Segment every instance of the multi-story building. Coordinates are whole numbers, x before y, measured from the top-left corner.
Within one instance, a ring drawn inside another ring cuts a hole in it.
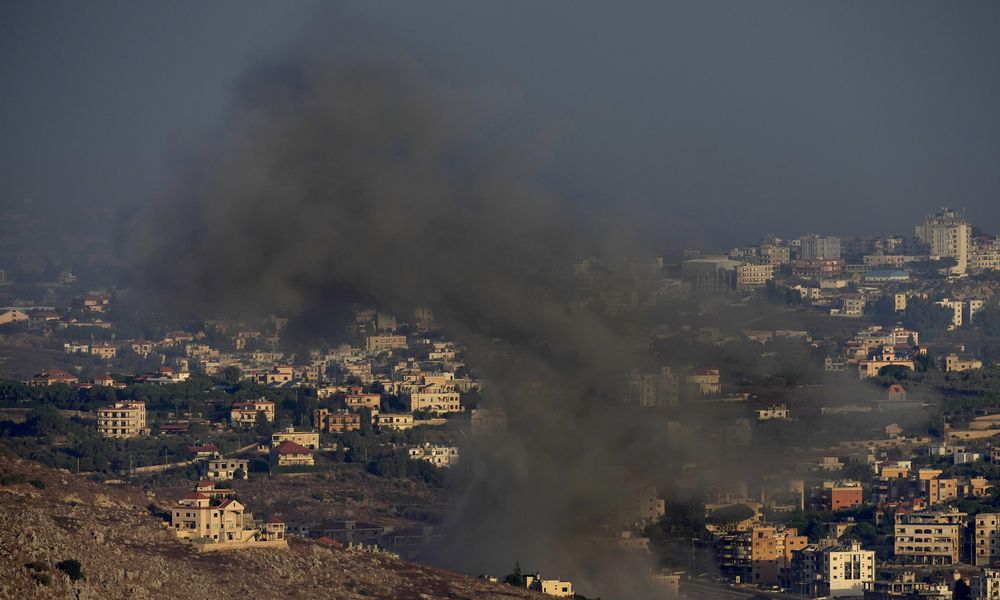
[[[236,479],[236,475],[241,473],[245,479],[249,472],[249,461],[245,459],[223,458],[207,460],[206,475],[208,479],[220,481]]]
[[[957,263],[952,272],[959,274],[964,274],[969,266],[969,259],[972,252],[972,244],[971,225],[955,211],[943,207],[941,212],[927,217],[922,225],[916,225],[915,232],[917,239],[929,245],[931,255],[954,258]]]
[[[974,359],[963,359],[954,353],[946,356],[945,361],[946,371],[951,372],[953,371],[958,372],[976,369],[981,369],[983,365],[982,361]]]
[[[774,278],[775,265],[770,263],[761,264],[749,263],[744,263],[736,268],[736,279],[737,287],[743,289],[763,286]]]
[[[463,410],[460,393],[456,391],[449,391],[445,388],[433,385],[426,385],[405,395],[408,403],[408,412],[421,411],[426,411],[438,413],[459,412]]]
[[[917,579],[913,572],[896,573],[893,579],[869,582],[864,585],[864,600],[952,600],[952,593],[947,583],[929,583]]]
[[[778,404],[754,410],[758,421],[775,420],[785,420],[789,418],[789,411],[786,404]]]
[[[273,433],[271,437],[271,446],[278,446],[285,442],[290,441],[302,446],[311,450],[315,450],[319,448],[319,433],[315,431],[296,431],[293,426],[289,426],[282,431]]]
[[[366,351],[371,354],[377,354],[396,349],[403,349],[407,347],[407,338],[403,335],[375,335],[366,337]]]
[[[422,460],[439,467],[449,467],[458,463],[459,459],[459,451],[458,447],[433,445],[429,443],[426,443],[421,446],[416,446],[410,447],[408,453],[410,459],[417,460]]]
[[[841,242],[839,237],[827,236],[821,236],[812,234],[800,238],[800,258],[803,260],[832,260],[841,258]]]
[[[677,378],[673,373],[670,367],[663,367],[660,372],[655,374],[635,372],[631,373],[626,384],[625,403],[642,407],[671,406],[677,403],[679,395],[679,383]]]
[[[971,597],[977,600],[1000,600],[1000,569],[992,568],[983,568],[978,576],[972,577],[969,582]]]
[[[1000,513],[979,513],[974,520],[974,552],[973,561],[976,566],[993,566],[1000,563]]]
[[[233,426],[252,427],[257,421],[258,413],[263,413],[265,419],[270,422],[273,422],[275,417],[275,406],[273,402],[263,399],[244,402],[237,402],[232,405],[230,412],[230,420]]]
[[[171,510],[171,518],[170,527],[178,537],[190,540],[198,544],[201,550],[220,550],[228,547],[251,547],[255,545],[270,547],[287,547],[284,522],[274,518],[261,526],[257,525],[252,515],[239,501],[224,498],[210,492],[206,493],[194,491],[181,498]]]
[[[947,565],[959,562],[963,539],[963,532],[967,519],[967,514],[956,510],[946,511],[927,510],[899,515],[894,528],[894,555],[899,560],[926,564]]]
[[[788,578],[794,552],[803,549],[808,543],[808,536],[799,535],[795,528],[779,528],[772,526],[756,526],[750,532],[750,539],[751,583],[758,585],[777,585]]]
[[[693,386],[697,391],[699,395],[705,396],[717,394],[721,393],[721,373],[719,368],[698,368],[692,370],[687,374],[686,381],[689,386]]]
[[[292,441],[285,441],[278,445],[272,447],[272,454],[276,459],[277,466],[294,466],[305,465],[309,466],[314,465],[314,458],[313,453],[310,449]]]
[[[127,401],[125,402],[118,402],[108,407],[98,408],[97,413],[97,430],[102,437],[117,438],[131,438],[148,433],[146,418],[146,404],[141,401]]]
[[[406,413],[380,413],[374,417],[374,422],[380,431],[387,430],[404,430],[411,429],[414,425],[414,418],[412,414]]]
[[[964,303],[960,300],[943,299],[934,303],[937,305],[952,311],[952,317],[949,329],[953,329],[961,327],[963,325]]]
[[[350,410],[355,411],[365,408],[373,410],[379,410],[381,405],[381,395],[377,393],[353,393],[345,395],[344,399],[346,407]]]
[[[798,593],[834,598],[851,596],[858,597],[864,594],[865,584],[875,582],[875,552],[863,549],[857,541],[846,544],[826,546],[810,545],[796,552],[792,561],[792,589]]]
[[[863,488],[861,483],[857,481],[844,480],[842,481],[829,481],[823,482],[821,490],[825,508],[832,511],[843,510],[863,505]]]
[[[336,433],[360,430],[361,417],[356,413],[352,413],[348,411],[331,411],[325,408],[314,410],[313,417],[313,424],[320,432],[327,433]]]

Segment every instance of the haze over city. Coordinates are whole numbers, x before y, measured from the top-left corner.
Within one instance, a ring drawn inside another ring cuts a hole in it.
[[[527,2],[69,3],[8,2],[0,15],[0,414],[0,597],[198,598],[738,598],[991,599],[1000,597],[1000,151],[1000,7],[994,3],[862,2]]]

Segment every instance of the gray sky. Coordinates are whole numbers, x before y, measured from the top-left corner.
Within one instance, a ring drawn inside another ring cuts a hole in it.
[[[536,152],[541,176],[569,205],[590,216],[630,215],[643,236],[729,244],[752,241],[760,234],[909,232],[923,214],[944,204],[966,209],[971,220],[989,232],[1000,227],[1000,2],[960,2],[386,2],[325,5],[313,2],[106,3],[12,1],[0,4],[0,204],[28,196],[75,203],[144,202],[168,175],[173,157],[182,156],[221,119],[231,83],[247,65],[280,49],[320,15],[336,10],[368,19],[378,42],[414,58],[444,83],[489,92],[504,104],[507,122],[497,133]]]

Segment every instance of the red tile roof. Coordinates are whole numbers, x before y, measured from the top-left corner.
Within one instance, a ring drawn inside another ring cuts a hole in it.
[[[269,524],[284,524],[284,521],[279,518],[275,516],[275,517],[270,518],[267,522]]]
[[[198,492],[190,492],[181,499],[188,500],[197,500],[208,499],[208,497]]]
[[[285,441],[277,447],[277,452],[280,454],[311,454],[311,450],[303,446],[292,441]]]

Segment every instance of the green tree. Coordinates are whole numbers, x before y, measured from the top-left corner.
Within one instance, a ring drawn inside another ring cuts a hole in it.
[[[255,430],[258,436],[265,441],[269,441],[274,431],[274,426],[263,411],[258,411],[256,416],[255,425]]]
[[[232,365],[224,368],[221,373],[221,378],[226,384],[235,385],[239,383],[241,379],[241,370],[236,366]]]
[[[82,567],[81,563],[75,559],[68,559],[57,563],[56,567],[69,576],[72,581],[76,581],[83,578]]]

